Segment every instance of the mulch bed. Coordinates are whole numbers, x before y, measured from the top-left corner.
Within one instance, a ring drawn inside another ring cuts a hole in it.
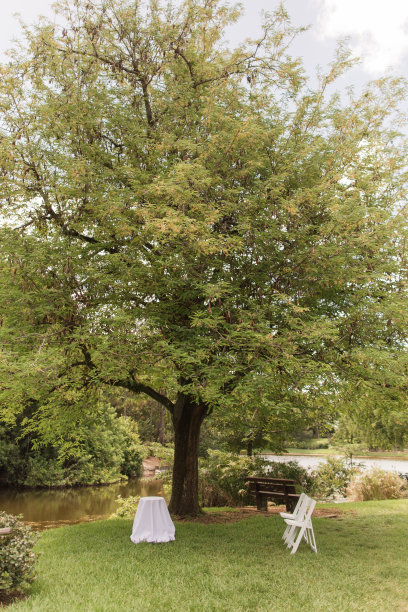
[[[191,522],[203,524],[221,524],[238,522],[253,516],[270,516],[278,514],[281,512],[286,512],[285,506],[274,506],[270,505],[267,511],[260,511],[253,507],[238,508],[231,511],[207,512],[202,514],[197,517],[172,517],[177,522]],[[336,519],[340,519],[345,515],[345,511],[340,508],[320,508],[314,510],[313,517],[320,517]]]
[[[27,595],[20,593],[16,592],[6,593],[0,591],[0,605],[1,607],[5,607],[14,603],[27,597]]]

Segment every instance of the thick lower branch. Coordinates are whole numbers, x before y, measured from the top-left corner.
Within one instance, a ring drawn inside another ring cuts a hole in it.
[[[127,377],[127,379],[115,381],[105,381],[109,384],[113,386],[117,386],[125,388],[137,394],[142,393],[147,395],[165,407],[172,415],[174,410],[174,403],[168,398],[162,394],[158,392],[149,386],[131,379]]]

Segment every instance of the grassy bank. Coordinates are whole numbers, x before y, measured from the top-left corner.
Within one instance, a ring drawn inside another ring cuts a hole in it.
[[[299,610],[345,612],[351,611],[408,610],[408,500],[341,505],[345,512],[341,519],[315,518],[314,524],[319,552],[316,556],[303,544],[295,556],[289,555],[282,543],[283,522],[278,515],[256,516],[236,523],[218,524],[176,523],[176,542],[165,544],[132,544],[129,539],[132,521],[123,519],[97,522],[50,530],[42,535],[37,547],[41,554],[38,566],[38,578],[28,599],[13,604],[7,611],[66,612],[178,611],[208,611],[237,612],[282,610],[295,612]]]

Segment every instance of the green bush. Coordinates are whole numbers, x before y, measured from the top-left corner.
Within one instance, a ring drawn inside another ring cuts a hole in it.
[[[95,414],[83,415],[82,420],[58,433],[57,426],[55,432],[51,429],[46,431],[47,436],[44,440],[31,424],[29,434],[22,436],[22,426],[8,429],[0,424],[0,476],[10,484],[17,484],[32,487],[54,487],[91,484],[104,484],[117,481],[122,477],[140,476],[142,471],[142,462],[147,453],[139,438],[137,424],[130,419],[118,418],[113,408],[103,404],[98,404]],[[52,421],[52,417],[45,419],[47,423]]]
[[[235,506],[253,503],[253,496],[245,485],[245,481],[251,476],[258,476],[294,479],[299,486],[299,491],[313,492],[314,483],[308,472],[295,461],[285,462],[270,462],[257,456],[251,457],[238,455],[221,451],[208,450],[208,458],[200,461],[199,474],[199,492],[202,505],[207,507],[218,506]]]
[[[137,423],[128,418],[120,417],[117,421],[117,427],[122,437],[121,444],[123,456],[120,467],[120,473],[129,477],[142,476],[143,459],[147,456],[146,450],[140,440],[139,436]]]
[[[402,497],[407,487],[407,483],[397,473],[380,469],[381,468],[374,468],[367,472],[362,472],[355,474],[347,490],[347,496],[354,501],[382,500],[389,499],[396,499]]]
[[[117,507],[116,511],[111,516],[111,518],[134,518],[140,498],[140,496],[130,496],[126,498],[122,498],[120,494],[116,499]]]
[[[307,439],[297,440],[291,445],[294,448],[299,449],[316,450],[321,449],[325,449],[329,448],[330,442],[330,438],[321,438],[317,439],[312,437],[311,439]]]
[[[315,489],[315,485],[314,480],[307,470],[300,465],[297,461],[281,462],[274,461],[272,462],[268,462],[268,471],[266,476],[274,478],[286,478],[295,480],[301,490],[306,493],[313,493]]]
[[[120,494],[116,499],[117,506],[117,510],[111,516],[111,518],[134,518],[137,508],[137,506],[140,500],[140,496],[130,496],[126,498],[122,498]],[[171,496],[171,492],[172,488],[170,483],[164,482],[160,491],[157,492],[157,495],[165,497],[166,501],[168,502]]]
[[[158,442],[145,442],[144,447],[146,451],[147,456],[151,456],[157,458],[160,466],[167,466],[172,467],[174,460],[174,445],[170,445],[164,446]]]
[[[54,487],[69,485],[69,479],[63,467],[59,464],[57,459],[49,459],[38,454],[28,458],[26,469],[26,476],[24,480],[24,485],[30,487]]]
[[[25,462],[17,442],[11,431],[4,426],[0,424],[0,477],[7,481],[18,482],[25,469]]]
[[[336,495],[340,495],[344,496],[353,476],[357,472],[357,467],[350,467],[343,458],[328,457],[326,461],[320,464],[318,468],[312,472],[313,487],[311,491],[316,497],[327,498]]]
[[[222,506],[232,506],[248,504],[253,498],[245,486],[246,479],[250,476],[262,476],[267,475],[267,469],[270,464],[265,460],[255,457],[241,456],[216,450],[208,450],[208,458],[201,460],[199,470],[199,492],[201,503],[205,507]]]
[[[36,557],[32,549],[37,539],[37,534],[33,533],[30,528],[22,523],[19,517],[0,512],[0,528],[7,527],[11,527],[13,531],[10,535],[1,536],[0,549],[0,591],[6,592],[21,591],[33,581],[34,577],[34,566]]]

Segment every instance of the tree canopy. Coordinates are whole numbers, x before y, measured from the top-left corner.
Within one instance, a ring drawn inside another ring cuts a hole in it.
[[[175,456],[171,512],[190,515],[197,512],[197,449],[201,422],[214,410],[227,414],[253,405],[284,421],[305,408],[308,389],[339,393],[343,388],[382,385],[389,372],[399,372],[399,384],[406,385],[406,280],[404,210],[406,194],[406,150],[397,133],[398,107],[406,92],[402,81],[384,79],[368,86],[360,97],[350,91],[347,103],[326,92],[352,61],[343,47],[313,90],[299,61],[288,56],[287,47],[296,32],[283,8],[266,17],[260,38],[230,51],[222,40],[225,27],[239,17],[239,9],[215,0],[188,0],[177,8],[154,1],[74,0],[57,3],[63,26],[45,22],[25,31],[26,41],[15,49],[1,69],[0,100],[1,235],[0,383],[3,418],[10,420],[32,400],[51,419],[91,410],[85,394],[104,383],[143,393],[162,403],[171,412],[175,433]]]

